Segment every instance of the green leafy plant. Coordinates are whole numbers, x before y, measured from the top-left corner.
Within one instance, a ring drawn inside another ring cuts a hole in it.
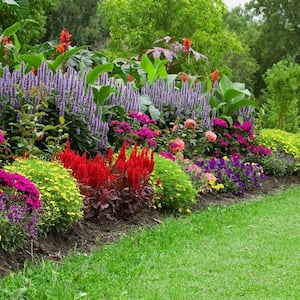
[[[5,167],[5,169],[11,172],[17,172],[29,178],[38,188],[41,197],[43,213],[38,223],[38,229],[40,234],[45,234],[51,231],[63,231],[70,227],[82,217],[83,198],[80,193],[80,191],[76,181],[71,175],[69,170],[65,169],[59,162],[53,161],[50,162],[34,158],[27,159],[18,159],[10,165]]]
[[[244,83],[233,82],[225,75],[223,75],[217,86],[216,91],[211,95],[210,100],[211,109],[216,111],[216,117],[226,120],[231,126],[234,120],[237,120],[239,115],[237,110],[247,107],[252,107],[260,111],[260,105],[256,102],[250,99],[250,93],[245,87]]]
[[[193,186],[188,175],[182,170],[177,163],[167,158],[161,156],[155,153],[154,157],[155,165],[153,175],[153,182],[156,182],[155,190],[156,194],[155,205],[156,207],[168,210],[174,212],[188,212],[192,206],[196,202],[197,190]]]

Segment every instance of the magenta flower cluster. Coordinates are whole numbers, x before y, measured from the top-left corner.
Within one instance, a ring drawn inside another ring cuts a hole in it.
[[[150,126],[152,124],[156,124],[156,121],[149,118],[149,116],[141,112],[130,112],[128,115],[128,121],[121,121],[115,120],[110,122],[109,125],[112,129],[114,133],[118,134],[117,137],[121,137],[122,141],[121,142],[122,144],[124,140],[128,143],[136,143],[140,145],[144,145],[152,147],[156,146],[155,138],[157,137],[159,133],[151,129]]]
[[[26,201],[28,207],[32,209],[36,209],[41,207],[40,195],[38,190],[34,184],[27,178],[17,173],[11,173],[7,172],[3,169],[0,169],[0,184],[6,186],[10,187],[21,193],[23,197]]]
[[[217,157],[221,157],[225,155],[231,155],[233,154],[239,156],[248,155],[246,154],[252,153],[256,155],[269,155],[271,152],[271,150],[262,146],[256,144],[254,135],[253,134],[253,127],[251,123],[246,120],[241,123],[237,120],[233,122],[231,127],[224,119],[215,118],[213,124],[213,128],[216,133],[218,137],[216,141],[213,146],[213,152],[209,154]]]

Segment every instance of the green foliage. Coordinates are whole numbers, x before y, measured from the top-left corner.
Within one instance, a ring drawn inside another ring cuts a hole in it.
[[[250,93],[245,87],[245,83],[233,82],[224,74],[219,82],[218,87],[214,94],[210,98],[210,102],[211,108],[216,110],[216,117],[226,120],[231,126],[234,120],[238,119],[238,110],[242,108],[249,107],[254,107],[259,111],[260,107],[258,103],[250,99]]]
[[[257,137],[257,143],[261,145],[269,148],[273,151],[282,151],[282,152],[290,155],[295,158],[299,159],[300,157],[300,153],[299,140],[297,139],[297,135],[280,130],[276,129],[261,129],[258,134]]]
[[[279,150],[265,156],[261,156],[252,154],[247,155],[246,159],[252,162],[254,162],[260,164],[263,168],[265,174],[268,175],[282,176],[291,175],[295,174],[299,168],[299,160],[291,155]]]
[[[109,45],[110,49],[116,53],[136,54],[150,48],[153,41],[162,36],[170,36],[183,38],[187,37],[191,39],[195,49],[209,57],[213,69],[217,67],[225,51],[236,48],[240,46],[239,42],[236,37],[225,29],[222,20],[222,16],[225,11],[225,7],[222,1],[191,0],[187,1],[182,0],[176,1],[162,0],[164,1],[142,0],[135,1],[129,0],[122,1],[116,0],[103,0],[99,6],[99,9],[102,15],[104,23],[110,30],[110,38]]]
[[[295,132],[299,130],[299,124],[300,120],[299,111],[299,94],[300,90],[299,86],[300,76],[300,65],[290,63],[287,61],[282,60],[272,66],[272,68],[267,71],[264,77],[266,88],[264,91],[264,98],[266,99],[266,103],[263,107],[265,113],[260,116],[261,126],[264,128],[275,128],[290,132]]]
[[[39,220],[38,225],[38,229],[41,234],[45,234],[51,231],[63,231],[70,227],[82,217],[83,198],[80,193],[76,180],[71,176],[70,172],[57,162],[53,161],[49,162],[37,159],[31,158],[23,160],[19,159],[10,165],[5,167],[5,169],[11,172],[17,172],[30,179],[37,187],[41,196],[43,214]]]
[[[161,208],[169,210],[173,212],[180,211],[188,211],[195,202],[197,194],[196,190],[193,186],[188,175],[180,168],[178,164],[169,159],[162,157],[155,153],[154,159],[155,163],[154,167],[153,178],[154,182],[158,179],[160,179],[160,183],[156,187],[156,191],[157,197],[155,201],[156,208]]]

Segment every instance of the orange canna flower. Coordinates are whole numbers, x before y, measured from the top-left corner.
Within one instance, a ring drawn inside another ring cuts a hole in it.
[[[189,77],[186,73],[182,72],[180,78],[183,82],[187,82],[189,79]]]
[[[32,72],[36,77],[37,75],[37,70],[38,72],[37,67],[36,69],[33,65],[32,68]]]
[[[210,77],[212,82],[218,81],[220,79],[219,74],[219,69],[216,69],[213,73],[212,72]]]
[[[128,74],[127,79],[129,82],[133,82],[135,80],[134,76],[130,75],[129,76]]]
[[[61,43],[59,45],[55,46],[56,51],[62,54],[64,54],[70,45],[70,39],[72,35],[64,28],[61,32],[60,37],[60,41]]]
[[[183,41],[183,52],[189,52],[191,48],[191,40],[188,38],[184,38]]]

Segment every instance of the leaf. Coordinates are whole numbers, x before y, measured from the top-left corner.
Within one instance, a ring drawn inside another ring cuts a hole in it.
[[[235,98],[235,97],[243,95],[241,96],[244,96],[245,95],[243,91],[238,90],[234,89],[227,89],[223,95],[223,99],[225,102],[229,102],[230,100]]]
[[[231,80],[225,75],[224,74],[219,82],[219,87],[222,94],[223,96],[226,92],[226,91],[232,88],[233,88],[233,84]]]
[[[4,30],[0,37],[0,39],[3,39],[3,37],[12,35],[13,34],[17,32],[20,28],[20,22],[17,22],[15,23],[9,27]]]
[[[246,100],[242,100],[235,103],[230,106],[229,112],[231,113],[241,108],[249,106],[252,107],[257,108],[255,109],[260,110],[260,106],[257,102],[250,100],[244,99]]]
[[[10,5],[14,5],[19,6],[19,5],[16,1],[10,0],[2,0],[2,4],[3,3]]]
[[[92,88],[94,99],[95,104],[99,107],[99,106],[103,106],[105,101],[110,95],[112,90],[110,85],[92,85]]]
[[[63,116],[59,116],[59,123],[60,125],[64,125],[65,123],[65,118]]]
[[[149,111],[150,115],[153,120],[160,120],[161,118],[161,114],[160,112],[156,107],[152,106],[150,108],[149,106]]]
[[[29,13],[29,1],[27,0],[17,0],[16,2],[18,3],[19,7],[19,12],[21,20],[25,20],[28,17]]]
[[[95,67],[90,71],[88,72],[86,77],[87,83],[87,84],[91,84],[94,83],[99,76],[101,74],[105,72],[109,72],[113,70],[114,64],[112,63],[107,63]]]
[[[40,66],[43,59],[43,54],[23,54],[18,57],[23,61],[37,68]]]
[[[141,66],[147,74],[148,76],[148,80],[150,85],[152,84],[155,78],[155,70],[154,66],[151,61],[148,57],[147,55],[143,55],[141,62]]]

